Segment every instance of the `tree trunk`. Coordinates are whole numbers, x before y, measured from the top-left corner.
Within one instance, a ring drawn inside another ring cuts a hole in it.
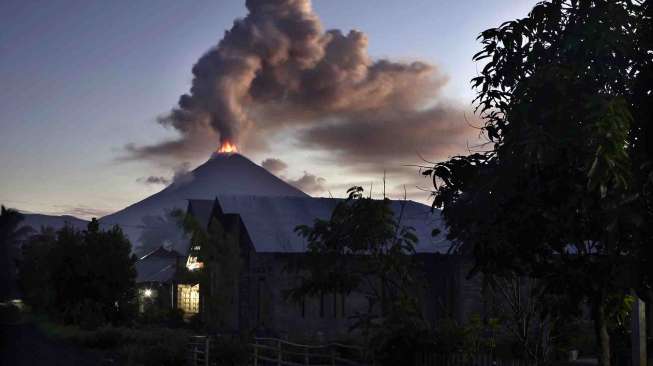
[[[592,306],[592,312],[595,329],[595,332],[598,349],[598,353],[597,357],[599,366],[610,366],[610,338],[607,327],[607,321],[605,311],[605,305],[602,299],[594,299]]]

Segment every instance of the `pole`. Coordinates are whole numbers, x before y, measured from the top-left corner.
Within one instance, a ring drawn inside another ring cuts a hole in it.
[[[632,310],[631,319],[632,362],[632,366],[647,366],[647,358],[646,315],[645,303],[638,297],[635,297]]]
[[[205,366],[209,366],[209,362],[210,342],[210,338],[208,335],[205,339]]]

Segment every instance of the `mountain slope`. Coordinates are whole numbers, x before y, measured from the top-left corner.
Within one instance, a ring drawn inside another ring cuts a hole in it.
[[[20,225],[30,226],[37,232],[41,230],[41,228],[48,227],[58,230],[62,228],[66,225],[71,226],[77,229],[82,230],[87,229],[88,221],[73,216],[65,215],[61,216],[40,214],[24,213],[24,220]]]
[[[145,230],[147,243],[140,243],[143,247],[155,246],[157,242],[168,241],[172,246],[177,247],[177,242],[180,238],[170,239],[171,233],[170,223],[165,217],[166,212],[175,208],[186,209],[187,199],[213,199],[218,195],[288,196],[295,197],[309,197],[308,195],[278,178],[250,160],[237,153],[215,153],[208,161],[198,167],[186,176],[157,193],[118,212],[102,217],[99,221],[105,225],[120,225],[135,246],[140,242]]]

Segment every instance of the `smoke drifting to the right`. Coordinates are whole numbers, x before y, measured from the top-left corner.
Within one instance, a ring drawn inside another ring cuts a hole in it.
[[[362,163],[371,170],[395,162],[416,162],[419,153],[430,158],[442,157],[461,150],[468,138],[474,138],[474,131],[465,120],[465,108],[443,100],[440,94],[447,80],[433,65],[425,62],[396,62],[388,60],[372,60],[367,51],[368,39],[362,32],[353,30],[346,34],[338,30],[324,31],[308,0],[247,0],[248,16],[236,21],[220,42],[200,58],[193,68],[193,81],[189,93],[182,95],[177,106],[166,116],[158,120],[162,125],[173,128],[180,133],[179,139],[148,146],[127,146],[131,157],[150,159],[173,158],[182,161],[206,156],[222,142],[229,141],[245,147],[245,152],[268,150],[269,136],[284,129],[297,131],[301,146],[308,149],[327,150],[342,163]],[[373,142],[363,144],[361,139]]]

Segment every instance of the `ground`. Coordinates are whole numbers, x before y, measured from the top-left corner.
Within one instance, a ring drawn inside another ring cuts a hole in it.
[[[51,365],[57,366],[114,365],[111,359],[104,356],[101,352],[84,349],[70,344],[50,339],[40,332],[35,325],[28,323],[18,323],[14,324],[0,324],[0,365],[30,366]]]

